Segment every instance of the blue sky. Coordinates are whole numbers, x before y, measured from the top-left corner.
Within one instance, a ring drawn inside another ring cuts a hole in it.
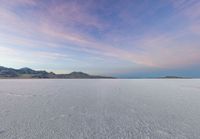
[[[73,71],[81,71],[93,74],[110,75],[121,77],[134,77],[175,75],[184,76],[200,77],[200,22],[200,0],[14,0],[10,1],[6,0],[0,0],[0,65],[14,68],[29,67],[35,69],[42,69],[59,73],[67,73]]]

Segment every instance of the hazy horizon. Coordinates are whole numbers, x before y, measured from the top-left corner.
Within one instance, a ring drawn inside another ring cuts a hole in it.
[[[10,1],[6,0],[0,0],[0,65],[7,67],[18,68],[27,67],[38,70],[45,70],[57,73],[68,73],[74,71],[80,71],[92,74],[103,75],[126,78],[135,77],[157,77],[170,75],[188,77],[200,77],[200,10],[200,0],[167,0],[169,1],[157,0],[152,1],[146,0],[66,0],[14,0]]]

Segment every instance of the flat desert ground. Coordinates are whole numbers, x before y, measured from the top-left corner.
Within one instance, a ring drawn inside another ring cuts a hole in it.
[[[196,79],[109,79],[71,79],[67,80],[39,79],[41,80],[33,79],[5,79],[0,81],[0,139],[200,139],[200,80]]]

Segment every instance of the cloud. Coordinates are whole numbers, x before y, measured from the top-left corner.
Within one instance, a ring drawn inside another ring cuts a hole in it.
[[[103,29],[104,25],[101,20],[99,20],[95,15],[94,17],[90,11],[88,11],[87,7],[83,4],[81,5],[79,4],[75,1],[70,1],[72,2],[67,1],[62,3],[57,4],[53,5],[55,4],[50,5],[47,12],[48,12],[49,15],[46,17],[50,20],[54,20],[54,22],[58,22],[58,23],[62,22],[65,26],[73,26],[77,27],[81,25],[81,26],[92,27],[99,29]]]
[[[4,18],[7,22],[14,21],[15,24],[11,25],[12,27],[7,26],[7,29],[12,29],[16,27],[16,30],[18,34],[28,35],[29,37],[29,32],[26,31],[26,29],[32,29],[29,31],[36,32],[37,30],[37,34],[43,34],[45,37],[52,38],[53,42],[49,41],[55,46],[58,45],[57,47],[64,47],[59,45],[58,42],[61,41],[72,42],[70,43],[78,45],[79,49],[84,51],[87,52],[105,56],[128,60],[133,57],[131,53],[128,52],[118,48],[115,48],[107,44],[104,44],[94,39],[87,35],[81,34],[82,35],[72,32],[68,32],[63,28],[63,32],[59,31],[59,29],[55,28],[54,24],[47,22],[42,22],[42,24],[37,27],[33,24],[29,24],[29,22],[24,21],[23,24],[19,24],[18,20],[19,20],[18,16],[13,13],[7,12],[9,18],[7,19]],[[7,43],[10,43],[10,40],[12,40],[12,44],[16,44],[26,46],[36,47],[39,46],[44,47],[45,45],[48,49],[49,46],[45,41],[43,42],[38,41],[40,40],[28,39],[13,37],[12,36],[12,35],[7,38]],[[18,28],[25,28],[22,30],[18,30]],[[132,60],[130,60],[134,62],[136,61]],[[66,47],[68,47],[69,46],[64,46]]]
[[[0,0],[0,1],[2,5],[2,6],[7,7],[14,7],[12,6],[16,7],[14,6],[20,6],[25,5],[23,6],[30,5],[36,5],[37,1],[38,0],[14,0],[10,1],[4,0]]]
[[[29,60],[33,58],[38,59],[42,60],[41,61],[45,59],[47,60],[51,59],[49,60],[65,59],[70,58],[68,55],[59,53],[51,52],[43,51],[45,52],[39,51],[33,51],[21,50],[13,48],[9,48],[4,46],[3,48],[1,45],[0,49],[0,53],[1,57],[5,57],[14,58],[12,57],[24,59],[24,61],[29,59]]]
[[[156,46],[145,49],[146,53],[144,53],[145,57],[146,58],[152,61],[152,65],[162,68],[172,69],[176,68],[185,67],[195,64],[199,63],[200,57],[199,55],[200,51],[199,46],[191,45],[185,45],[182,43],[176,43],[176,45],[175,42],[166,44],[168,46],[162,47],[156,47]],[[154,45],[157,43],[159,44],[160,42],[155,42]]]
[[[1,47],[1,58],[6,56],[9,57],[12,52],[15,57],[27,58],[29,56],[21,57],[22,49],[33,56],[29,60],[34,59],[34,56],[43,59],[50,59],[52,60],[63,59],[63,61],[73,59],[81,61],[81,57],[87,56],[89,58],[94,56],[101,59],[108,60],[106,59],[128,62],[130,66],[137,68],[137,66],[145,67],[164,68],[177,68],[186,67],[199,62],[200,58],[199,40],[191,41],[200,34],[199,22],[200,12],[199,8],[200,2],[196,0],[187,1],[183,0],[164,2],[159,2],[153,5],[147,1],[140,5],[140,1],[126,1],[128,4],[121,1],[114,3],[110,6],[108,1],[102,1],[98,3],[90,1],[52,1],[24,0],[16,0],[10,1],[4,0],[0,0],[3,3],[0,7],[0,44],[4,47],[4,51]],[[164,10],[158,13],[159,9],[164,9],[165,6],[173,7],[173,11]],[[161,18],[163,13],[165,18]]]

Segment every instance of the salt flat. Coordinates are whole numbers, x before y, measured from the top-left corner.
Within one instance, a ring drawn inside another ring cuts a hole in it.
[[[18,79],[14,80],[0,80],[0,139],[200,139],[200,80],[196,79],[148,79],[128,80],[118,79],[114,80],[110,79],[78,80],[48,80],[44,79],[38,80],[23,80]]]

